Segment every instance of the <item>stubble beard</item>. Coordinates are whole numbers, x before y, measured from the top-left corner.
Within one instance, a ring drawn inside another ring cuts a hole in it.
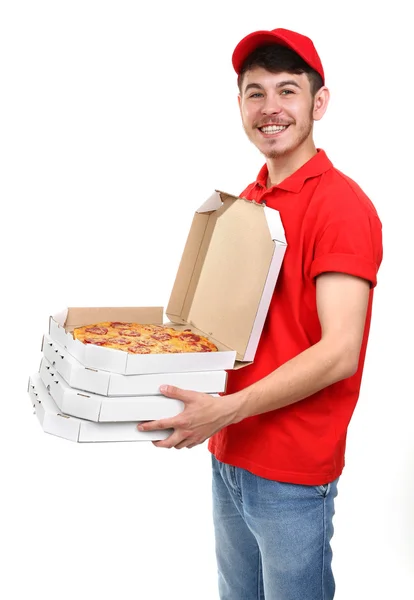
[[[277,146],[279,141],[275,139],[274,144],[276,147],[263,150],[263,149],[259,147],[254,138],[254,134],[249,132],[244,124],[243,125],[245,132],[250,141],[254,144],[265,157],[267,159],[277,159],[293,152],[306,142],[306,141],[312,133],[313,123],[313,114],[311,113],[308,120],[301,126],[297,129],[296,138],[286,146],[278,148]],[[296,122],[292,125],[296,126]]]

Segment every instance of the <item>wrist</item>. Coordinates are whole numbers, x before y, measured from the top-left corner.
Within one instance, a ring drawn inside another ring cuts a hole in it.
[[[228,401],[228,406],[230,419],[231,419],[229,424],[234,424],[238,423],[248,416],[246,407],[247,401],[247,395],[244,390],[237,392],[232,394],[226,397]]]

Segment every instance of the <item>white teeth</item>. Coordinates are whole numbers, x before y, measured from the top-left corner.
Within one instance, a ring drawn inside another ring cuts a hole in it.
[[[265,126],[260,128],[262,132],[267,133],[276,133],[284,130],[288,127],[286,126],[279,126],[274,125],[270,126]]]

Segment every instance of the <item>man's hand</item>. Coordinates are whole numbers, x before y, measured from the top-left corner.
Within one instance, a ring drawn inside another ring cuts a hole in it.
[[[186,447],[191,448],[203,442],[224,427],[235,421],[237,410],[237,404],[235,394],[223,397],[214,397],[208,394],[185,390],[172,386],[160,386],[160,392],[167,397],[182,401],[185,406],[183,412],[174,417],[143,423],[137,426],[140,431],[148,431],[173,428],[174,432],[166,439],[152,443],[158,447],[180,449]]]

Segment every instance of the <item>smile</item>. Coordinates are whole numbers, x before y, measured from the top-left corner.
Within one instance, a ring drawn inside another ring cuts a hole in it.
[[[268,126],[259,127],[259,129],[262,133],[267,134],[274,134],[279,133],[287,129],[288,125],[266,125]]]

